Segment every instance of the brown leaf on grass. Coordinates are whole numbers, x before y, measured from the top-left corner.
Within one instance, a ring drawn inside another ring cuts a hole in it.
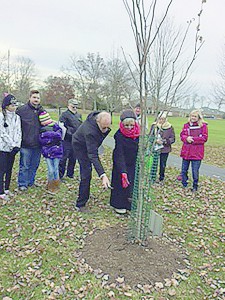
[[[113,291],[110,291],[110,293],[109,291],[107,295],[109,295],[107,296],[111,298],[115,296],[115,293]]]
[[[64,223],[64,228],[66,228],[70,226],[70,222],[68,221]]]
[[[133,296],[132,293],[126,292],[124,292],[124,295],[128,297],[132,297]]]
[[[155,284],[155,288],[158,289],[163,289],[164,286],[162,282],[156,282]]]
[[[176,290],[174,289],[170,289],[169,288],[168,293],[170,296],[175,296],[176,294]]]
[[[152,292],[152,287],[153,286],[146,284],[142,286],[141,285],[141,289],[144,293],[149,294]]]
[[[54,290],[54,293],[56,293],[60,295],[62,295],[66,293],[66,290],[64,285],[60,286],[56,286]]]
[[[125,280],[125,278],[123,277],[117,277],[116,280],[119,284],[122,284]]]

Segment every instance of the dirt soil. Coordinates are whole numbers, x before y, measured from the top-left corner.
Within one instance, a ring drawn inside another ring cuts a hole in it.
[[[178,270],[187,267],[184,261],[187,257],[178,246],[174,245],[165,238],[152,238],[147,242],[145,246],[140,245],[129,242],[127,238],[127,229],[124,227],[113,227],[102,230],[97,230],[85,239],[85,244],[81,255],[90,266],[94,269],[100,268],[102,272],[109,275],[109,282],[115,282],[116,277],[125,277],[125,283],[133,287],[139,284],[143,285],[147,284],[154,285],[155,282],[164,282],[164,279],[171,279],[174,272],[178,272]]]

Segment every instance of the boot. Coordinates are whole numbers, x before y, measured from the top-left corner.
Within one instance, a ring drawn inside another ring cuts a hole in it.
[[[55,180],[50,180],[52,181],[48,181],[47,188],[48,193],[51,194],[55,194],[54,181]]]
[[[55,191],[59,191],[60,189],[60,180],[58,179],[53,181],[55,182],[54,183]]]

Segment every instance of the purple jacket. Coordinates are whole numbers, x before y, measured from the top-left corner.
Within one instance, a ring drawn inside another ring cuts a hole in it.
[[[53,126],[45,126],[41,127],[40,131],[39,140],[40,142],[42,155],[46,158],[62,158],[63,154],[62,137],[62,130],[56,122]]]
[[[202,160],[204,156],[204,143],[207,141],[208,137],[208,131],[207,124],[204,122],[201,128],[197,123],[192,124],[188,123],[185,124],[184,124],[183,128],[180,134],[181,140],[183,143],[180,156],[184,159],[189,160]],[[192,135],[194,142],[190,143],[187,142],[187,137]]]

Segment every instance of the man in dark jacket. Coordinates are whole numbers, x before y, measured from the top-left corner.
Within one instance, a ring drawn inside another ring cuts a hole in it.
[[[63,142],[63,157],[60,161],[59,168],[59,172],[60,178],[63,178],[66,170],[66,176],[70,178],[73,178],[74,174],[74,170],[76,161],[76,153],[74,153],[72,146],[72,136],[76,131],[81,124],[82,122],[81,116],[77,111],[78,101],[75,99],[69,99],[68,102],[68,110],[62,113],[60,117],[59,121],[62,122],[67,130]],[[67,171],[66,168],[66,163],[67,165]]]
[[[80,178],[79,193],[76,205],[78,211],[85,212],[85,206],[89,198],[90,192],[90,187],[92,168],[92,163],[102,182],[104,188],[110,187],[110,183],[106,175],[103,167],[100,161],[98,153],[98,149],[110,131],[111,119],[111,115],[107,112],[94,112],[88,115],[86,120],[78,129],[73,135],[72,140],[72,144],[80,165]]]
[[[36,172],[38,168],[40,162],[41,152],[39,141],[40,122],[38,117],[39,113],[43,110],[40,104],[40,96],[39,91],[33,89],[30,93],[30,97],[28,103],[18,108],[16,112],[21,118],[22,134],[22,142],[20,152],[20,161],[18,178],[18,182],[19,190],[24,191],[29,187],[35,185],[35,180]]]

